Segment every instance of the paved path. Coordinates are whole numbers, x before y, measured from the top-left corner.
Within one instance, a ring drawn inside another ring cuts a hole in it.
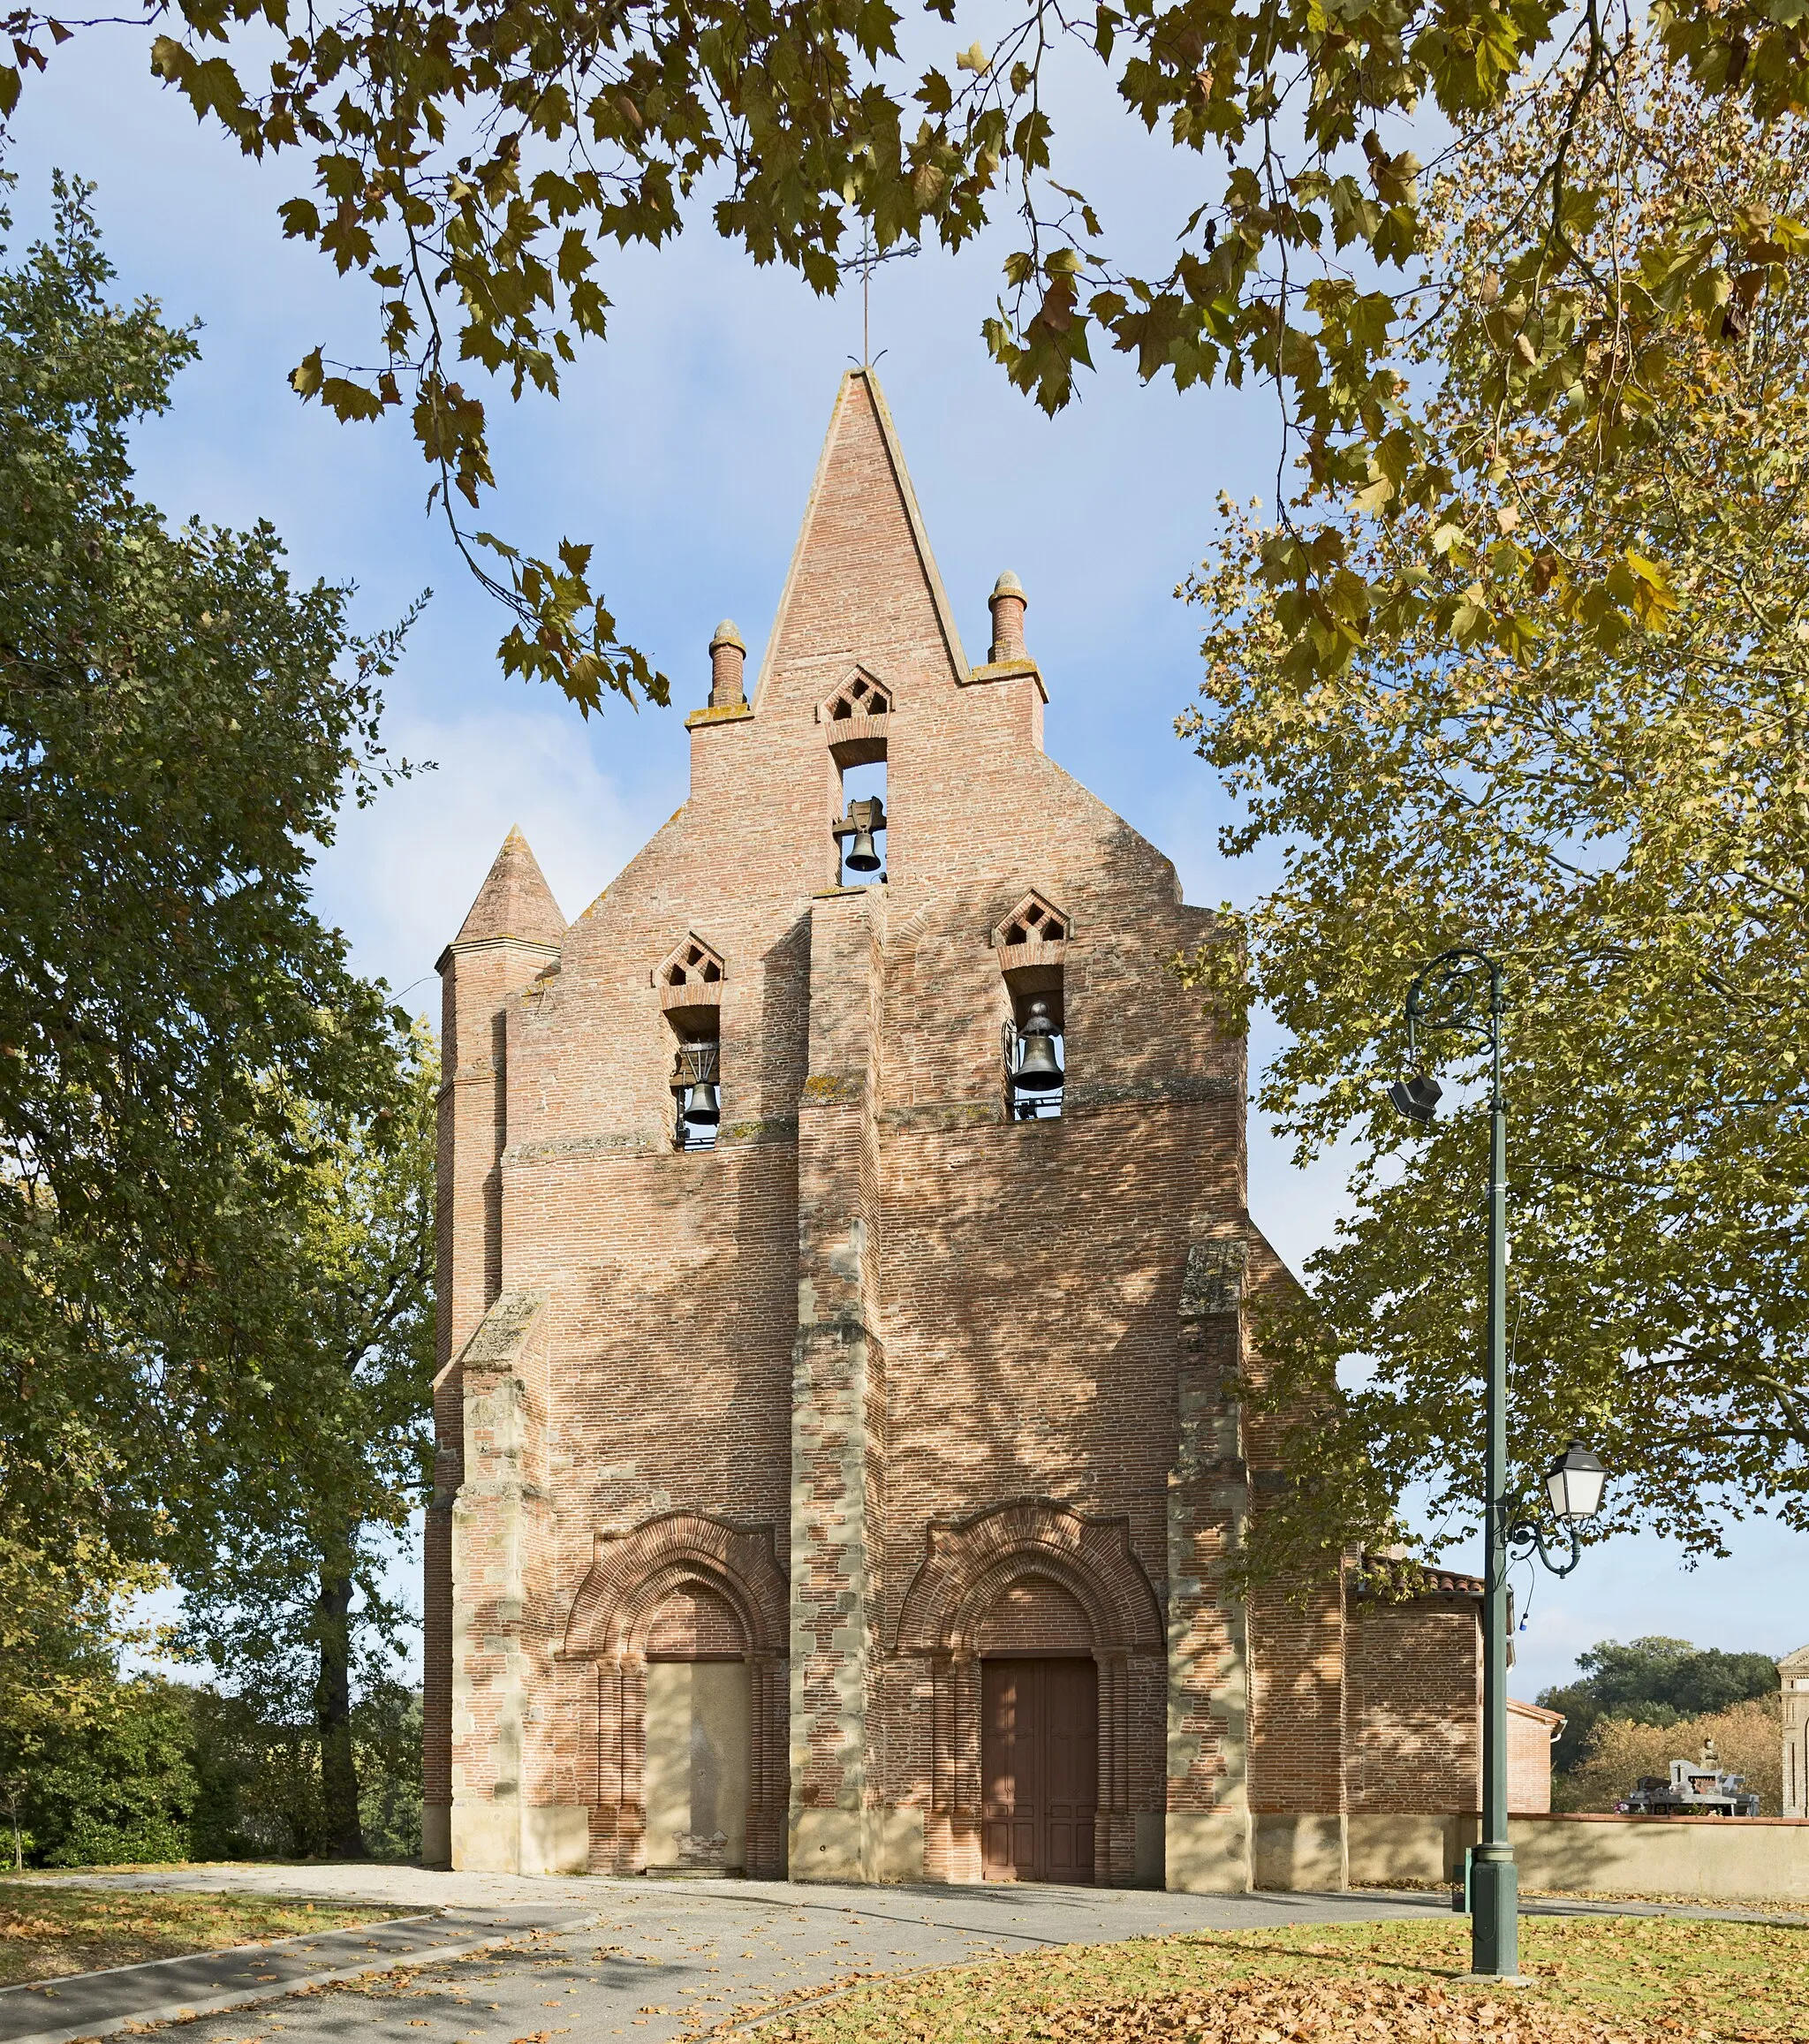
[[[571,1927],[587,1920],[587,1913],[568,1908],[552,1919],[541,1911],[436,1911],[392,1920],[118,1967],[50,1981],[0,1989],[0,2044],[59,2044],[151,2023],[189,2019],[202,2014],[275,2001],[298,1991],[428,1963],[447,1963],[552,1927]]]
[[[1180,1932],[1425,1917],[1449,1910],[1445,1892],[1199,1896],[1038,1886],[869,1888],[730,1881],[567,1879],[438,1873],[411,1867],[238,1865],[56,1878],[124,1889],[235,1889],[438,1909],[473,1925],[485,1918],[513,1934],[509,1943],[458,1961],[433,1963],[184,2025],[183,2044],[314,2044],[354,2037],[407,2044],[667,2044],[743,2010],[752,2013],[799,1990],[822,1990],[859,1975],[937,1965],[1046,1945]],[[1643,1904],[1548,1902],[1529,1904],[1528,1913],[1668,1913]],[[164,1963],[217,1970],[220,1958]],[[1758,1912],[1696,1909],[1677,1913],[1744,1916]],[[0,2044],[23,2044],[17,2033],[0,2028]]]
[[[355,2037],[406,2044],[662,2044],[741,2009],[756,2010],[799,1990],[824,1988],[857,1974],[921,1968],[1042,1945],[1111,1940],[1175,1930],[1420,1916],[1449,1906],[1442,1896],[1183,1896],[1160,1893],[1055,1888],[840,1888],[711,1880],[570,1880],[435,1874],[404,1867],[279,1867],[239,1866],[71,1878],[116,1888],[228,1889],[440,1907],[508,1917],[518,1934],[507,1947],[184,2024],[183,2044],[303,2044]],[[219,1977],[221,1957],[168,1963]],[[143,2007],[167,2008],[166,1996],[147,1993]],[[24,2044],[19,2031],[0,2028],[0,2040]]]

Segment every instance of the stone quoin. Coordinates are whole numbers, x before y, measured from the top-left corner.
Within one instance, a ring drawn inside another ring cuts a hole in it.
[[[1478,1729],[1477,1585],[1447,1576],[1410,1602],[1379,1601],[1351,1569],[1240,1605],[1221,1580],[1252,1510],[1285,1481],[1272,1431],[1245,1419],[1226,1385],[1251,1367],[1250,1305],[1290,1279],[1245,1210],[1245,1050],[1206,1018],[1170,963],[1217,935],[1211,913],[1184,904],[1171,862],[1047,757],[1031,599],[1010,574],[992,593],[988,659],[968,662],[876,380],[844,376],[757,685],[733,624],[715,628],[706,706],[691,714],[689,800],[569,927],[516,831],[443,958],[436,1479],[426,1544],[426,1855],[430,1864],[521,1872],[710,1868],[837,1881],[1051,1878],[1211,1890],[1344,1885],[1351,1818],[1474,1807]]]

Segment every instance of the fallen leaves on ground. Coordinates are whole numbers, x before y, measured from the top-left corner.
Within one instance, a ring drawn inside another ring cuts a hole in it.
[[[704,2035],[727,2038],[761,2016],[761,2044],[851,2044],[881,2035],[902,2044],[1809,2044],[1809,1930],[1799,1927],[1659,1918],[1525,1919],[1521,1925],[1524,1987],[1497,1988],[1456,1981],[1468,1965],[1468,1923],[1456,1919],[1313,1927],[1311,1932],[1197,1933],[1047,1951],[801,1994],[794,2009],[740,2010]]]
[[[388,1908],[349,1907],[238,1893],[212,1894],[102,1889],[29,1880],[0,1881],[0,1987],[172,1957],[364,1924],[398,1913]]]

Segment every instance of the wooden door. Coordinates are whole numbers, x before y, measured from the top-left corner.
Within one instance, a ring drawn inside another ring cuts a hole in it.
[[[1094,1828],[1097,1787],[1097,1669],[1092,1659],[988,1659],[982,1662],[982,1851],[984,1878],[1091,1883],[1094,1873]]]

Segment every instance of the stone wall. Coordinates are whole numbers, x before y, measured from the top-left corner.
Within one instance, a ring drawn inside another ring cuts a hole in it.
[[[1509,1828],[1523,1892],[1535,1888],[1567,1893],[1635,1894],[1725,1902],[1768,1901],[1809,1902],[1809,1820],[1623,1817],[1589,1813],[1513,1815]],[[1353,1815],[1350,1823],[1352,1881],[1383,1885],[1397,1880],[1461,1880],[1465,1850],[1480,1836],[1475,1815]]]

